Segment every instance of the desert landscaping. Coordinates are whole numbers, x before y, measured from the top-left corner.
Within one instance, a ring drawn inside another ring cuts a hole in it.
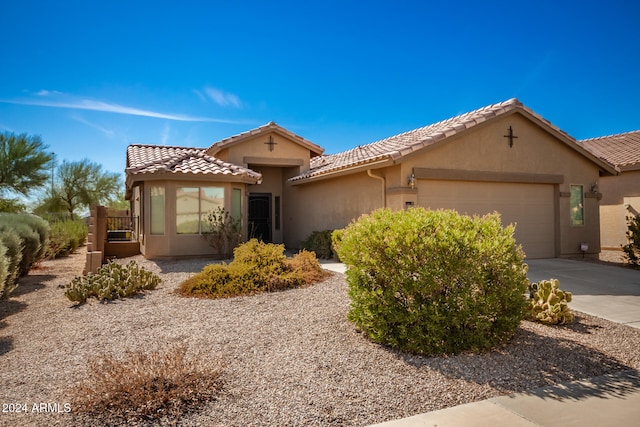
[[[344,275],[334,272],[328,279],[308,287],[252,296],[216,300],[180,297],[173,292],[178,284],[210,262],[206,259],[148,260],[140,256],[118,261],[124,263],[133,259],[163,279],[157,289],[132,298],[103,303],[92,300],[77,307],[64,296],[64,286],[83,271],[85,247],[69,256],[40,262],[7,300],[0,301],[0,326],[1,404],[0,425],[164,425],[257,426],[280,425],[368,425],[515,392],[525,392],[543,386],[632,369],[640,369],[640,330],[576,312],[576,321],[569,326],[555,327],[524,321],[509,344],[494,351],[445,357],[423,357],[400,353],[370,342],[346,319],[349,303]],[[177,347],[186,347],[188,356],[223,364],[222,389],[215,399],[178,417],[122,419],[86,413],[87,408],[75,407],[74,386],[86,379],[89,361],[105,355],[119,356],[128,351],[149,352]]]

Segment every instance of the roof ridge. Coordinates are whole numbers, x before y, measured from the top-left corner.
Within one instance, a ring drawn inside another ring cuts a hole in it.
[[[510,106],[521,107],[524,105],[516,98],[511,98],[507,100],[497,103],[484,106],[468,112],[463,113],[447,118],[438,121],[421,127],[399,133],[364,145],[366,146],[390,140],[398,137],[403,136],[441,124],[448,122],[453,122],[457,119],[475,114],[495,109],[499,106]]]
[[[640,130],[633,130],[635,131],[631,131],[613,134],[606,135],[602,136],[583,139],[578,141],[580,143],[597,140],[606,139],[616,137],[621,137],[636,133],[640,134]]]
[[[161,157],[156,159],[151,159],[146,162],[141,162],[141,164],[135,167],[129,167],[128,170],[134,171],[143,169],[153,165],[158,165],[165,164],[165,169],[169,169],[181,162],[190,157],[197,156],[199,157],[208,156],[202,148],[173,146],[165,146],[146,144],[132,144],[128,147],[135,147],[151,149],[168,150],[180,150],[180,153],[176,153],[174,158],[167,162],[166,160]]]
[[[556,132],[566,138],[570,142],[576,143],[575,139],[526,106],[517,98],[513,97],[497,103],[486,105],[471,111],[462,113],[415,129],[410,130],[340,152],[323,156],[311,163],[311,169],[306,173],[290,179],[295,181],[354,166],[378,161],[384,158],[394,160],[427,146],[439,142],[491,119],[507,114],[516,110],[520,110],[549,127],[551,131]]]
[[[438,121],[421,127],[409,130],[381,139],[368,143],[359,145],[355,147],[336,153],[320,156],[321,157],[330,157],[348,153],[358,150],[367,149],[374,145],[383,143],[425,130],[429,128],[434,128],[441,124],[457,122],[456,120],[466,116],[470,117],[472,115],[491,111],[498,107],[509,107],[513,105],[515,107],[521,107],[524,105],[516,98],[511,98],[505,101],[481,107],[475,110],[444,119]],[[444,133],[446,130],[456,128],[453,124],[452,126],[442,130],[437,133]],[[430,137],[426,137],[423,139],[427,139]]]
[[[191,147],[172,145],[160,145],[152,144],[132,143],[134,144],[129,144],[127,148],[131,147],[152,148],[168,148],[172,149],[191,150],[205,151],[206,149],[207,148],[197,147]]]
[[[247,136],[255,135],[261,132],[273,129],[286,135],[291,139],[311,150],[320,154],[324,153],[324,148],[307,139],[302,136],[295,133],[278,124],[274,121],[270,121],[267,123],[257,127],[216,141],[208,146],[205,150],[208,151],[214,148],[222,147],[235,141],[243,138]]]
[[[127,152],[127,164],[132,164],[125,169],[128,176],[143,173],[154,173],[158,172],[165,173],[206,173],[240,176],[260,180],[261,174],[250,169],[236,164],[230,163],[206,153],[205,148],[173,147],[153,145],[143,145],[135,144],[128,147]]]

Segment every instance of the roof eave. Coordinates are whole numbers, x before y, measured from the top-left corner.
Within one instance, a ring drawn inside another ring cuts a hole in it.
[[[342,176],[365,171],[371,169],[377,169],[393,165],[396,162],[389,156],[383,159],[359,164],[336,169],[331,169],[325,172],[307,177],[303,178],[295,179],[296,177],[291,178],[287,181],[293,186],[301,185],[309,183]]]
[[[138,182],[170,180],[175,181],[197,181],[242,183],[252,185],[258,184],[262,182],[262,174],[253,175],[245,174],[205,174],[158,171],[151,173],[126,173],[125,184],[126,188],[131,188]]]

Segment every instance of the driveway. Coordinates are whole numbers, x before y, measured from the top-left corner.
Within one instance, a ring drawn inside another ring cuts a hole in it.
[[[555,278],[559,280],[561,289],[571,291],[574,299],[569,304],[570,308],[592,315],[630,326],[640,328],[640,270],[604,265],[595,263],[555,258],[555,259],[525,260],[529,267],[529,279],[534,282],[546,279]]]

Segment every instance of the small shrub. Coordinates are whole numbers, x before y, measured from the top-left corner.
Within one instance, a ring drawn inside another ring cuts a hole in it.
[[[115,262],[111,262],[99,268],[95,274],[90,273],[86,276],[82,277],[76,277],[67,285],[65,293],[68,299],[74,302],[83,303],[90,297],[94,297],[101,301],[108,301],[120,298],[129,297],[139,293],[145,290],[154,290],[160,282],[160,278],[155,274],[147,270],[143,267],[139,267],[135,261],[131,261],[125,266]]]
[[[636,215],[628,218],[628,229],[626,235],[627,235],[628,243],[622,248],[628,263],[632,266],[636,268],[640,266],[640,215]]]
[[[213,247],[220,258],[228,258],[231,254],[233,250],[239,243],[242,237],[242,229],[240,219],[234,219],[223,207],[219,207],[208,212],[203,225],[203,232],[202,237],[208,241],[209,245]]]
[[[51,223],[50,239],[46,255],[52,258],[67,256],[75,251],[79,247],[85,243],[88,233],[88,228],[85,222],[81,220],[72,220],[68,219],[61,221],[56,221]]]
[[[305,241],[302,242],[302,247],[306,250],[314,252],[318,258],[325,259],[332,259],[337,257],[332,247],[332,236],[333,230],[325,230],[323,231],[315,231],[310,234]]]
[[[197,357],[188,355],[185,347],[174,347],[166,350],[147,353],[128,351],[123,358],[107,355],[89,360],[89,377],[73,389],[74,411],[87,413],[93,415],[105,415],[120,418],[124,421],[131,419],[157,419],[165,417],[176,418],[217,398],[223,387],[223,369],[221,361],[205,356]]]
[[[232,263],[239,264],[247,264],[259,270],[263,270],[269,273],[277,274],[283,270],[285,266],[286,258],[284,245],[280,244],[266,243],[256,239],[252,239],[237,247],[233,252],[234,256]]]
[[[270,292],[302,286],[321,279],[325,275],[313,253],[305,251],[295,255],[290,261],[284,254],[284,245],[269,244],[252,239],[234,249],[234,260],[229,264],[212,264],[205,267],[202,271],[183,282],[177,290],[178,293],[187,296],[196,296],[214,298],[223,298],[241,295],[250,295],[262,292]]]
[[[189,278],[181,284],[180,292],[186,295],[199,296],[206,296],[218,294],[225,295],[228,293],[227,287],[231,280],[231,276],[227,265],[223,264],[211,264],[204,267],[201,272]]]
[[[323,270],[318,261],[314,252],[303,250],[293,256],[292,259],[287,261],[289,269],[294,272],[298,272],[302,277],[305,284],[310,284],[321,280],[327,277],[328,273],[324,270]]]
[[[499,215],[495,214],[482,217],[471,217],[458,214],[454,211],[429,211],[419,208],[394,212],[382,209],[361,217],[346,228],[336,246],[341,260],[347,265],[347,280],[352,303],[347,317],[373,341],[405,351],[420,354],[448,354],[492,348],[505,342],[515,331],[526,314],[526,297],[527,280],[522,251],[513,238],[514,226],[502,227]]]
[[[574,319],[574,316],[569,309],[568,304],[572,299],[572,293],[567,291],[560,290],[558,279],[551,279],[529,284],[529,291],[530,296],[529,305],[529,310],[532,320],[551,325],[562,325],[571,323]]]

